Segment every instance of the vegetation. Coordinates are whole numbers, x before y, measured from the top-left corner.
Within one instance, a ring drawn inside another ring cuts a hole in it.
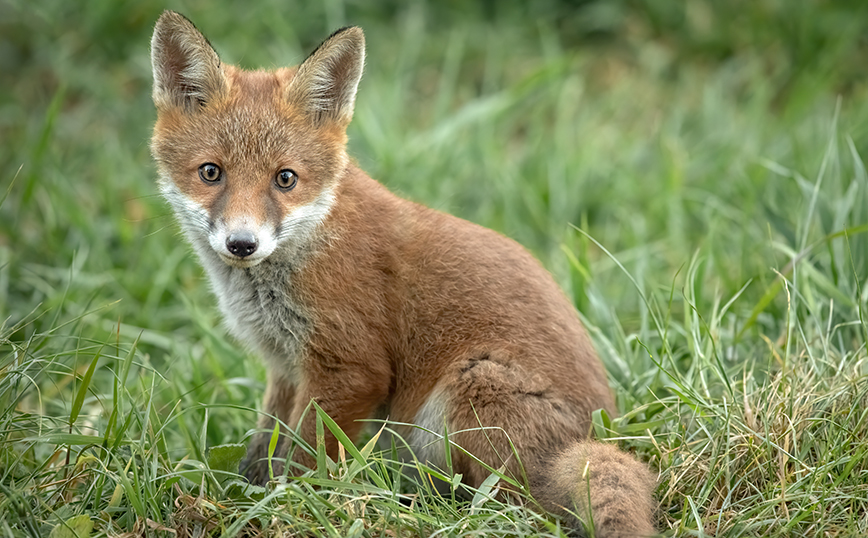
[[[868,534],[868,328],[865,317],[868,265],[868,86],[863,72],[868,50],[868,4],[859,1],[551,0],[523,7],[504,2],[265,2],[254,5],[172,2],[205,32],[226,61],[251,67],[296,64],[336,27],[362,24],[368,37],[368,63],[350,133],[351,152],[369,173],[400,194],[501,231],[526,245],[551,269],[583,314],[610,375],[623,417],[596,416],[595,434],[634,452],[659,473],[659,529],[672,536],[847,536]],[[149,36],[164,3],[148,0],[122,7],[111,1],[0,0],[0,536],[10,536],[372,536],[558,536],[558,521],[532,511],[532,502],[503,504],[488,498],[488,485],[469,502],[436,496],[425,484],[409,489],[392,452],[347,444],[345,457],[312,473],[260,490],[245,488],[232,474],[236,448],[252,431],[265,374],[258,360],[227,337],[201,270],[156,191],[148,144],[154,113],[150,98]]]

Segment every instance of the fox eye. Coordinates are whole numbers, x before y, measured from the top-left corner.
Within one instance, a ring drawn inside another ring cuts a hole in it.
[[[277,186],[283,190],[288,191],[294,188],[298,180],[297,174],[292,169],[283,169],[276,174],[275,181]]]
[[[198,170],[200,178],[207,183],[214,183],[218,181],[221,177],[221,171],[220,167],[215,164],[211,163],[206,163],[201,165]]]

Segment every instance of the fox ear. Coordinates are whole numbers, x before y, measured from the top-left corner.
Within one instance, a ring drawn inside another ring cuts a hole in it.
[[[365,41],[363,31],[358,27],[345,27],[335,32],[318,47],[299,67],[287,90],[287,99],[291,102],[299,104],[314,120],[318,125],[330,121],[345,127],[349,124],[352,118],[357,88],[362,75],[365,53]]]
[[[207,40],[187,18],[173,11],[165,11],[157,21],[151,43],[151,55],[154,79],[153,99],[158,109],[180,106],[189,109],[203,106],[226,91],[227,83],[218,55]]]

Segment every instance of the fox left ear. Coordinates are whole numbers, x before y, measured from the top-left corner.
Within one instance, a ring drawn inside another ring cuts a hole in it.
[[[187,18],[177,12],[165,11],[157,21],[151,43],[152,64],[154,77],[153,100],[159,109],[180,106],[190,110],[203,106],[226,92],[227,82],[218,56],[207,40]]]
[[[363,72],[365,52],[365,41],[363,31],[358,27],[345,27],[335,32],[316,49],[299,67],[287,90],[287,99],[291,102],[299,104],[313,118],[315,123],[321,124],[331,121],[345,128],[352,119],[357,88]]]

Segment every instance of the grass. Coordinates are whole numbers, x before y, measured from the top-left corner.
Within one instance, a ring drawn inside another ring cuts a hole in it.
[[[401,194],[501,231],[528,246],[550,269],[582,312],[608,370],[622,417],[597,416],[595,434],[634,452],[659,473],[659,529],[672,536],[852,536],[868,534],[868,329],[865,313],[868,258],[868,180],[862,156],[868,148],[868,90],[864,77],[866,7],[860,2],[648,2],[640,0],[537,3],[521,8],[492,3],[343,3],[336,0],[321,4],[262,1],[256,9],[185,2],[170,4],[195,21],[227,61],[250,67],[298,63],[329,31],[346,23],[361,24],[368,35],[368,62],[350,135],[351,152],[368,172]],[[226,336],[201,271],[157,193],[147,145],[152,123],[148,38],[163,4],[147,1],[119,9],[113,2],[0,1],[0,536],[98,536],[242,536],[294,534],[316,536],[557,536],[558,523],[524,506],[489,500],[484,487],[469,503],[437,496],[425,485],[411,489],[391,453],[347,445],[345,458],[267,490],[244,490],[232,480],[232,456],[221,463],[219,446],[246,442],[263,388],[264,367]]]

